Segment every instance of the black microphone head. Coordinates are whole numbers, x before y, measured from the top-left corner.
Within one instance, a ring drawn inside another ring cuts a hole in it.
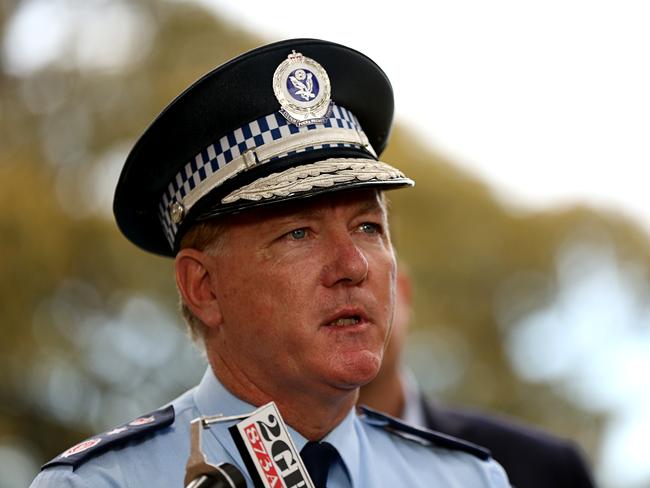
[[[212,467],[210,471],[206,471],[186,485],[186,488],[246,488],[247,484],[245,479],[241,472],[232,464],[224,462]]]

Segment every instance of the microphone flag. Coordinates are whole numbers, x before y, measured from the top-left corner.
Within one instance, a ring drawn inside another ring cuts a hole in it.
[[[306,468],[279,412],[273,401],[255,410],[250,416],[228,428],[242,457],[256,488],[315,488]]]

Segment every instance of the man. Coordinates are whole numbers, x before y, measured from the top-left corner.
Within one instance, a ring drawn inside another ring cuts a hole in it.
[[[594,486],[588,469],[580,453],[572,443],[523,425],[482,413],[462,410],[446,409],[427,400],[421,393],[410,372],[402,368],[401,356],[408,330],[411,312],[411,283],[405,270],[398,271],[395,316],[392,335],[379,373],[373,381],[361,388],[359,402],[405,420],[414,425],[419,425],[473,442],[488,448],[494,457],[504,468],[512,485],[517,488],[590,488]]]
[[[389,82],[379,67],[364,55],[340,45],[314,40],[292,40],[265,46],[238,57],[204,76],[169,105],[145,132],[130,153],[117,186],[114,207],[117,223],[126,237],[145,250],[175,258],[176,279],[186,317],[193,333],[204,344],[209,366],[200,384],[164,408],[76,445],[47,464],[32,486],[181,486],[190,449],[190,426],[194,418],[203,417],[202,424],[192,423],[192,435],[211,418],[211,427],[191,443],[193,457],[215,466],[222,462],[241,473],[249,486],[262,486],[251,465],[263,467],[263,473],[282,471],[286,486],[308,486],[307,481],[286,482],[299,466],[285,441],[262,464],[255,465],[253,457],[264,454],[260,446],[250,451],[241,448],[243,439],[233,433],[239,421],[273,400],[286,424],[291,438],[318,488],[405,486],[415,487],[508,486],[503,470],[482,448],[441,435],[421,432],[370,411],[359,417],[354,410],[359,388],[377,374],[391,326],[394,302],[395,262],[389,234],[383,190],[413,185],[400,171],[376,159],[386,143],[392,121],[393,99]],[[282,431],[276,415],[270,415],[261,435]],[[250,435],[249,442],[257,443],[260,436]]]

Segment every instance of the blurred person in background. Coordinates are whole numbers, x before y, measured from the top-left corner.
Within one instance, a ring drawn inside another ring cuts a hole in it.
[[[420,389],[412,372],[403,365],[402,358],[411,318],[412,285],[407,270],[401,265],[398,271],[395,311],[392,334],[386,350],[380,371],[375,379],[360,389],[359,405],[366,405],[395,417],[400,418],[413,425],[421,426],[472,442],[489,449],[494,457],[505,469],[514,488],[590,488],[594,486],[591,474],[578,447],[573,443],[509,419],[474,410],[444,407],[426,397]]]

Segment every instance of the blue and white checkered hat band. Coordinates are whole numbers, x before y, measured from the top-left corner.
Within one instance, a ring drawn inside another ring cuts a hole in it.
[[[288,122],[280,112],[273,113],[248,123],[221,138],[204,149],[185,165],[169,184],[159,204],[160,217],[165,234],[172,248],[181,219],[198,200],[225,181],[250,168],[292,154],[320,149],[340,147],[364,148],[374,156],[374,152],[354,115],[343,107],[332,104],[330,115],[321,122],[302,126],[297,126]]]

